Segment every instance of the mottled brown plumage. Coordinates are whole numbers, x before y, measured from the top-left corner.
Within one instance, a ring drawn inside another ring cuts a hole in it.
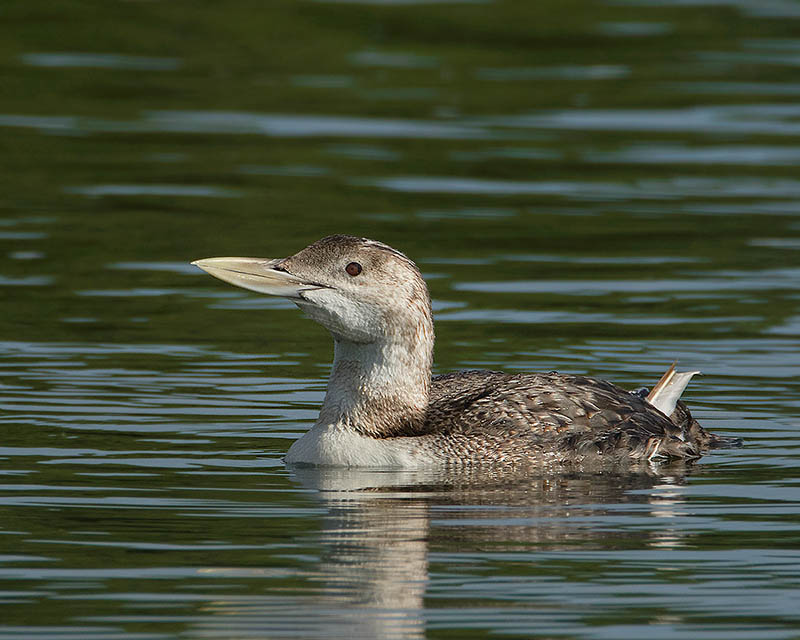
[[[638,395],[608,382],[587,377],[555,373],[539,374],[506,374],[492,371],[470,370],[433,377],[423,432],[435,434],[453,448],[461,451],[460,458],[488,461],[494,459],[520,464],[532,455],[537,458],[545,457],[554,462],[583,458],[671,458],[696,459],[716,440],[692,418],[685,404],[681,402],[670,419]]]

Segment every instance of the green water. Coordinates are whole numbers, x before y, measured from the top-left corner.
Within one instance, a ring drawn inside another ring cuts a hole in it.
[[[798,617],[800,336],[800,38],[800,4],[792,0],[455,2],[395,1],[64,2],[7,0],[0,8],[0,619],[0,639],[318,638],[799,638]],[[224,286],[187,264],[215,254],[282,257],[331,232],[363,235],[389,243],[415,259],[429,282],[437,321],[436,369],[553,370],[600,376],[631,387],[652,384],[672,361],[703,372],[686,397],[705,427],[745,439],[745,448],[716,451],[691,468],[664,467],[651,473],[511,479],[455,477],[428,473],[287,470],[281,456],[316,417],[331,357],[330,338],[289,304]]]

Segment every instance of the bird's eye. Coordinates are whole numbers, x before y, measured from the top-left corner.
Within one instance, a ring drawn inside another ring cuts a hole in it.
[[[356,262],[352,262],[347,265],[345,269],[347,273],[351,276],[355,276],[359,275],[362,271],[362,266]]]

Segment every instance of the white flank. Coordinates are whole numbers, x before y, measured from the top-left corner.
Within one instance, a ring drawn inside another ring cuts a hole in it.
[[[680,397],[693,376],[700,373],[700,371],[684,372],[676,372],[674,362],[652,390],[647,397],[648,402],[668,416],[672,414]]]
[[[414,442],[416,438],[393,438],[383,439],[364,436],[343,425],[323,425],[317,424],[291,446],[285,458],[287,464],[301,464],[343,467],[372,467],[412,469],[426,467],[435,462],[434,458],[419,451],[409,441]]]

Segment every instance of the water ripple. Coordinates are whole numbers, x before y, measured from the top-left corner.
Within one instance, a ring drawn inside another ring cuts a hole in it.
[[[669,292],[766,290],[773,289],[795,289],[800,273],[799,269],[782,269],[735,273],[725,272],[705,273],[702,278],[645,280],[532,280],[472,282],[460,282],[452,284],[455,290],[495,293],[556,293],[568,295],[605,295],[611,293],[640,293]]]
[[[102,184],[98,185],[90,185],[64,188],[67,193],[73,193],[92,197],[107,196],[143,196],[214,197],[221,198],[240,197],[241,193],[233,189],[196,185],[158,184],[145,185],[127,184]]]
[[[31,53],[20,55],[21,60],[26,64],[34,66],[63,68],[72,67],[105,68],[124,70],[173,71],[182,67],[182,61],[176,58],[162,58],[113,54],[62,52],[57,53]]]
[[[690,197],[723,197],[728,198],[751,197],[772,197],[777,198],[800,197],[800,180],[785,178],[760,178],[752,177],[720,178],[701,178],[690,176],[682,176],[666,179],[639,179],[630,184],[602,182],[552,181],[520,181],[441,176],[403,176],[353,180],[352,184],[373,186],[394,191],[414,193],[442,193],[496,196],[544,195],[583,199],[680,199]]]
[[[194,111],[153,111],[145,114],[140,120],[118,121],[68,116],[39,116],[0,114],[0,126],[37,128],[45,131],[108,132],[158,132],[220,134],[252,134],[279,137],[358,137],[391,138],[475,139],[493,137],[485,127],[470,123],[465,124],[420,120],[314,115],[265,114],[236,112]]]
[[[570,109],[517,116],[500,116],[477,119],[477,123],[486,126],[555,129],[663,132],[728,133],[773,135],[800,135],[800,124],[796,120],[800,114],[800,105],[788,104],[754,104],[748,105],[703,106],[669,109]]]

